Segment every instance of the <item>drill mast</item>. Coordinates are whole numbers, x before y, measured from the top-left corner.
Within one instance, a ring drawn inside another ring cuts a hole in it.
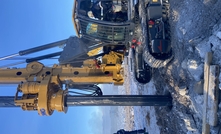
[[[168,106],[172,105],[172,99],[170,96],[154,95],[103,95],[101,89],[95,84],[108,84],[112,83],[116,85],[122,85],[124,81],[122,64],[124,57],[122,53],[114,51],[102,55],[102,59],[100,62],[98,59],[89,57],[83,61],[81,67],[75,67],[70,63],[66,63],[72,59],[80,58],[79,57],[82,48],[76,47],[74,53],[71,54],[71,58],[64,54],[66,52],[50,54],[27,60],[31,63],[27,64],[26,68],[16,69],[0,69],[0,84],[18,84],[17,91],[15,96],[0,96],[0,107],[20,107],[24,110],[31,111],[38,111],[38,114],[44,116],[44,115],[48,116],[52,114],[54,110],[61,112],[66,112],[68,106]],[[19,52],[18,55],[24,55],[61,45],[65,43],[70,46],[69,43],[73,46],[74,42],[70,42],[75,38],[71,38],[54,43],[45,45],[39,47],[33,48]],[[38,59],[39,60],[59,55],[60,54],[64,56],[59,58],[64,63],[60,65],[55,64],[53,67],[46,67],[41,63],[34,60]],[[80,89],[83,91],[90,90],[94,92],[91,94],[84,94],[81,92],[76,93],[82,95],[77,95],[72,89]],[[1,60],[13,57],[17,54],[0,58]],[[84,54],[90,50],[88,47],[87,51],[81,52]],[[75,93],[75,95],[71,94]]]

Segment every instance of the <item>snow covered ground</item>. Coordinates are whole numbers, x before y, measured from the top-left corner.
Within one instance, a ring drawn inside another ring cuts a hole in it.
[[[114,126],[107,134],[116,132],[119,129],[123,128],[126,130],[140,129],[145,127],[150,134],[198,134],[202,132],[202,122],[203,100],[202,90],[203,86],[203,71],[205,56],[206,52],[213,52],[213,59],[212,63],[221,66],[221,9],[220,11],[221,4],[221,0],[169,0],[170,4],[170,17],[171,37],[171,41],[175,55],[174,59],[170,64],[163,68],[153,70],[154,73],[151,82],[145,85],[135,84],[133,81],[129,66],[125,65],[125,81],[124,86],[114,87],[116,94],[163,94],[167,91],[169,91],[173,98],[173,106],[171,110],[166,107],[118,107],[114,110],[111,111],[116,113],[110,117],[114,117],[112,123]],[[217,134],[221,123],[221,104],[219,104],[218,114],[219,118],[217,127],[211,127],[211,134]],[[221,82],[221,74],[219,78]]]
[[[156,69],[153,78],[154,84],[156,87],[158,93],[162,93],[160,90],[166,87],[171,94],[173,98],[173,107],[170,112],[165,112],[156,108],[158,112],[158,119],[161,119],[161,129],[161,133],[179,133],[183,134],[188,133],[192,133],[197,134],[202,132],[202,120],[203,102],[203,98],[202,91],[200,94],[200,89],[202,90],[203,86],[203,82],[202,84],[204,74],[203,71],[205,56],[207,52],[213,52],[213,59],[212,64],[218,64],[220,67],[221,55],[220,57],[221,49],[220,50],[221,42],[220,34],[221,28],[221,1],[215,0],[198,0],[200,1],[192,0],[170,0],[170,18],[171,34],[171,38],[173,49],[175,53],[175,57],[173,61],[166,67],[161,69]],[[219,125],[216,127],[211,127],[211,134],[217,134],[218,132]],[[160,116],[163,112],[167,116]],[[163,129],[162,128],[168,127],[168,131]],[[221,123],[219,118],[219,124]],[[220,115],[220,111],[218,114]]]
[[[154,108],[155,107],[133,106],[120,106],[116,107],[103,107],[103,114],[105,111],[105,114],[109,112],[109,118],[110,124],[106,122],[108,120],[107,119],[106,115],[105,115],[104,126],[103,132],[107,132],[104,134],[112,134],[118,130],[120,129],[124,129],[128,131],[131,130],[141,129],[145,128],[147,129],[149,133],[160,134],[160,130],[157,124],[157,119],[155,114],[156,112]],[[148,84],[144,85],[137,86],[137,85],[133,80],[133,75],[131,71],[130,70],[130,65],[124,65],[125,78],[125,82],[123,86],[105,85],[103,88],[105,87],[105,89],[110,89],[107,91],[108,90],[103,90],[104,94],[115,94],[124,95],[128,94],[137,95],[143,94],[150,95],[156,94],[156,90],[153,81],[149,82]],[[111,128],[107,131],[108,127]],[[148,90],[143,90],[143,89],[147,89]],[[110,91],[113,90],[115,91]]]

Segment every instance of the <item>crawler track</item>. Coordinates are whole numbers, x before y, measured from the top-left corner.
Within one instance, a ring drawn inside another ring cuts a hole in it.
[[[146,63],[153,68],[160,68],[166,66],[173,58],[174,57],[173,54],[172,49],[170,53],[169,52],[166,59],[158,59],[154,57],[151,54],[149,50],[149,46],[150,41],[148,37],[149,32],[148,31],[146,12],[146,8],[144,2],[145,1],[140,1],[140,10],[141,8],[140,14],[142,18],[141,26],[142,28],[142,35],[143,40],[142,45],[143,43],[143,48],[144,52],[143,53],[143,57]],[[163,0],[163,16],[162,18],[164,22],[166,27],[167,27],[166,34],[166,39],[170,39],[170,34],[168,18],[169,20],[169,5],[168,0]]]

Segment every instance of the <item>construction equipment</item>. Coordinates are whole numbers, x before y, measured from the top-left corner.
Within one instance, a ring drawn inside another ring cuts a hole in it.
[[[16,54],[11,55],[0,58],[2,60],[20,55],[21,56],[40,51],[57,46],[65,46],[63,51],[32,58],[26,60],[27,64],[26,68],[16,69],[0,69],[0,84],[18,84],[17,91],[15,97],[11,96],[0,97],[0,107],[10,107],[19,106],[24,110],[37,110],[40,115],[51,115],[54,110],[66,112],[67,106],[80,105],[104,105],[127,106],[131,105],[148,106],[161,106],[172,105],[172,99],[170,96],[156,95],[151,96],[147,95],[142,96],[138,95],[128,95],[124,96],[120,95],[104,95],[97,84],[107,84],[112,83],[116,85],[122,85],[124,81],[124,75],[122,64],[124,58],[131,48],[132,58],[131,63],[136,81],[140,83],[146,83],[150,81],[152,73],[151,68],[154,67],[156,68],[165,66],[172,58],[172,49],[170,44],[167,20],[167,16],[168,4],[166,0],[151,0],[146,3],[144,1],[108,0],[97,1],[85,0],[76,0],[74,4],[73,19],[77,37],[71,37],[67,39],[53,43],[21,51]],[[47,67],[36,61],[49,58],[59,56],[59,64],[52,67]],[[104,48],[101,52],[99,48]],[[12,103],[14,98],[14,104]]]
[[[60,112],[66,112],[68,106],[89,106],[93,105],[108,106],[128,106],[132,105],[145,106],[164,106],[171,105],[172,98],[170,96],[156,95],[153,96],[149,95],[139,96],[141,95],[103,95],[102,90],[95,84],[106,84],[113,83],[117,85],[122,85],[124,81],[123,76],[122,68],[121,64],[124,57],[122,53],[118,53],[111,50],[108,54],[104,54],[101,61],[99,61],[95,58],[91,57],[81,60],[78,57],[78,60],[82,61],[81,67],[74,67],[72,63],[61,65],[53,65],[53,67],[46,67],[39,62],[32,60],[48,58],[57,54],[50,54],[42,56],[27,60],[25,61],[34,61],[27,64],[26,68],[19,68],[21,69],[14,68],[0,69],[0,84],[18,84],[17,91],[15,96],[6,96],[0,97],[0,107],[11,107],[20,106],[24,110],[38,111],[39,115],[51,115],[55,109]],[[35,52],[53,46],[62,45],[58,42],[22,51],[18,52],[21,54],[25,54]],[[70,43],[73,44],[73,39],[79,39],[75,37],[70,37],[66,43]],[[4,59],[12,56],[7,56],[2,58]],[[65,42],[59,41],[63,44]]]
[[[135,0],[75,0],[74,8],[73,13],[73,20],[75,28],[76,33],[79,38],[86,40],[92,44],[102,46],[105,52],[107,51],[119,49],[125,49],[127,52],[130,47],[134,48],[132,50],[134,56],[133,63],[135,76],[135,80],[141,83],[146,83],[150,81],[151,75],[151,68],[157,68],[164,67],[173,57],[172,49],[170,42],[170,34],[169,29],[168,16],[169,4],[168,0],[148,0],[147,2]]]

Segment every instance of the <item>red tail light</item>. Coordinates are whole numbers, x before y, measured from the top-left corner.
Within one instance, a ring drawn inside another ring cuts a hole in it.
[[[156,23],[152,20],[149,20],[148,23],[150,25],[154,25]]]

